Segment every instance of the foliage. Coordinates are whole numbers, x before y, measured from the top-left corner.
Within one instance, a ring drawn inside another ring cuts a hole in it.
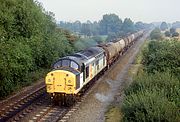
[[[115,35],[117,37],[122,37],[127,35],[127,34],[147,28],[151,27],[153,25],[144,23],[141,22],[137,22],[136,24],[133,23],[131,19],[127,18],[124,21],[124,22],[115,14],[105,14],[102,19],[98,22],[96,21],[92,22],[88,20],[87,22],[83,23],[79,22],[81,21],[77,21],[70,23],[72,22],[66,22],[60,21],[59,26],[59,27],[64,28],[73,32],[78,35],[85,35],[90,37],[100,35],[107,35],[111,36],[109,37],[111,40],[112,35]]]
[[[168,26],[166,22],[162,22],[160,26],[160,28],[163,32],[164,31],[169,28],[168,27]]]
[[[118,36],[114,33],[109,33],[108,36],[107,41],[109,41],[109,42],[117,38]]]
[[[162,39],[162,35],[160,29],[159,28],[155,28],[150,34],[150,38],[153,40],[154,39],[161,40]]]
[[[38,74],[39,69],[46,69],[50,67],[51,63],[60,57],[72,52],[74,49],[73,44],[67,34],[63,30],[56,28],[56,26],[53,13],[45,11],[39,3],[32,0],[0,0],[0,53],[0,94],[0,98],[6,96],[17,89],[23,86],[31,83],[34,78],[29,74],[33,74],[35,72]]]
[[[124,33],[131,33],[135,32],[135,28],[134,24],[130,18],[126,18],[124,21],[122,28],[123,32]],[[122,34],[124,35],[126,34]]]
[[[74,46],[80,50],[83,50],[89,47],[91,47],[97,45],[99,42],[99,40],[97,41],[92,38],[82,38],[77,41],[76,42],[74,45],[76,45]]]
[[[162,122],[178,122],[178,109],[173,102],[168,101],[168,99],[162,95],[162,94],[155,91],[143,91],[133,94],[131,94],[125,98],[124,102],[123,103],[122,109],[124,113],[124,118],[122,119],[126,122],[158,122],[164,121]]]
[[[174,28],[170,28],[170,33],[172,34],[176,32],[176,29]]]
[[[150,41],[143,51],[143,55],[142,62],[144,66],[144,71],[139,74],[135,79],[134,77],[134,81],[125,91],[125,98],[123,102],[122,109],[124,114],[123,121],[133,121],[137,122],[146,121],[154,121],[177,122],[180,120],[179,116],[180,98],[179,99],[180,93],[180,76],[179,78],[180,70],[180,59],[178,55],[180,52],[180,42],[173,40],[169,41]]]
[[[152,25],[153,27],[153,25],[145,23],[138,21],[140,22],[136,22],[135,25],[134,25],[136,30],[140,30],[151,27]]]
[[[179,100],[180,90],[178,89],[180,85],[180,81],[174,76],[172,76],[172,74],[168,72],[161,73],[157,72],[155,74],[151,74],[145,73],[141,75],[136,77],[134,80],[134,81],[130,86],[130,87],[125,90],[125,94],[128,95],[135,94],[142,91],[152,92],[155,91],[159,93],[162,93],[163,97],[166,97],[170,102],[174,102],[179,108],[180,106]]]
[[[177,76],[180,74],[180,57],[178,56],[180,53],[180,42],[171,40],[173,41],[151,41],[148,46],[148,49],[144,50],[143,54],[144,56],[143,60],[144,59],[143,63],[145,67],[145,70],[149,73],[155,73],[156,71],[160,72],[164,72],[169,70],[169,71]]]
[[[179,35],[179,33],[178,32],[174,32],[172,35],[172,37],[178,37]]]
[[[107,35],[109,33],[118,33],[120,30],[122,25],[122,21],[117,15],[113,14],[108,14],[110,15],[107,14],[102,16],[104,17],[103,18],[100,22],[100,31],[102,32],[99,32],[103,35]]]
[[[99,23],[95,21],[95,22],[92,23],[92,22],[88,20],[86,23],[82,23],[79,21],[78,21],[72,22],[74,23],[59,21],[61,22],[57,25],[60,27],[68,30],[73,32],[78,35],[94,36],[99,35]]]
[[[170,31],[166,31],[165,34],[165,36],[170,37],[178,37],[179,35],[179,33],[175,31],[177,30],[174,28],[170,28]]]
[[[180,28],[180,21],[177,21],[173,23],[172,26],[174,28]]]
[[[99,44],[104,43],[106,43],[107,37],[108,36],[95,36],[91,38]]]
[[[166,37],[170,37],[171,35],[172,34],[168,31],[166,31],[165,34]]]

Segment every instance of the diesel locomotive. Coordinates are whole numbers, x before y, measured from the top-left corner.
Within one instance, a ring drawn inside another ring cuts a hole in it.
[[[132,45],[133,45],[136,40],[143,35],[143,31],[140,31],[121,39],[117,39],[111,42],[104,44],[96,45],[98,46],[88,48],[80,52],[61,58],[55,62],[52,66],[52,71],[48,73],[45,79],[46,88],[47,94],[48,92],[51,96],[51,97],[55,103],[60,103],[67,106],[73,104],[75,100],[80,94],[84,87],[93,80],[106,70]]]

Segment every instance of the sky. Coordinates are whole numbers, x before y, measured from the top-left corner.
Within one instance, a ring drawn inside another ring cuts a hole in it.
[[[81,22],[85,22],[88,20],[93,21],[97,21],[101,20],[103,15],[105,14],[109,14],[113,13],[117,15],[122,19],[126,18],[130,18],[135,22],[139,21],[148,22],[146,23],[154,22],[158,22],[162,21],[171,22],[180,21],[180,0],[36,0],[42,3],[42,4],[45,9],[45,10],[53,12],[57,21],[66,21],[73,22],[77,20],[80,20]]]

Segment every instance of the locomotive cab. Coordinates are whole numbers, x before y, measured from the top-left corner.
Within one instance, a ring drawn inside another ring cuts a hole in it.
[[[53,100],[57,101],[61,101],[63,103],[68,103],[72,101],[72,99],[76,99],[76,95],[78,98],[81,93],[80,93],[84,87],[85,86],[99,73],[106,67],[106,59],[105,54],[103,49],[99,47],[92,47],[88,49],[86,49],[86,50],[60,59],[56,62],[53,65],[53,70],[47,74],[46,79],[45,77],[46,89],[47,93],[49,93],[53,99]]]
[[[76,89],[76,76],[77,78],[78,74],[73,74],[72,72],[61,70],[55,70],[47,74],[46,80],[47,92],[50,93],[59,93],[74,94]]]
[[[60,60],[53,65],[53,68],[54,70],[48,73],[45,80],[46,86],[46,88],[47,92],[54,96],[54,95],[59,94],[75,94],[77,93],[79,88],[80,88],[80,80],[82,83],[82,77],[80,72],[80,68],[78,64],[72,60],[71,60],[64,59]]]

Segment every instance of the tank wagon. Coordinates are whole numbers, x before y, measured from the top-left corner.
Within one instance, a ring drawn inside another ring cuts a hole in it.
[[[130,35],[125,38],[121,39],[117,39],[116,42],[110,42],[106,44],[100,45],[94,46],[96,47],[91,47],[80,52],[61,58],[55,62],[52,66],[52,71],[51,71],[46,75],[45,82],[46,86],[46,90],[51,96],[51,97],[55,103],[60,103],[63,105],[68,106],[74,103],[75,100],[80,94],[87,85],[88,84],[92,81],[93,81],[113,64],[130,46],[134,44],[134,43],[139,37],[143,35],[143,30],[138,32]]]

